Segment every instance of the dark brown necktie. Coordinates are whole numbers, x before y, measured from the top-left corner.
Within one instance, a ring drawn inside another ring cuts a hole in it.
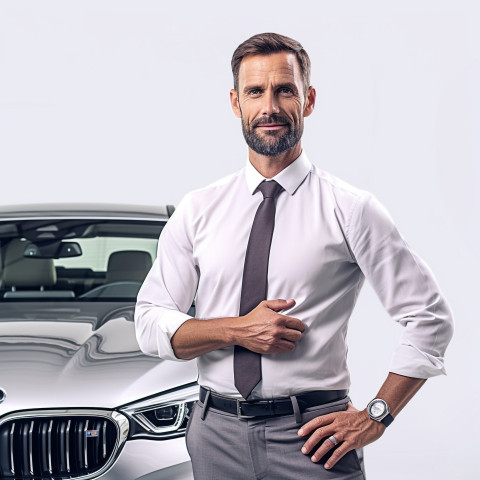
[[[264,181],[256,188],[261,191],[264,197],[256,212],[248,242],[245,259],[239,312],[240,316],[246,315],[262,301],[267,299],[267,280],[269,255],[275,220],[275,198],[283,189],[276,181]],[[237,345],[234,350],[234,381],[236,387],[245,400],[248,396],[261,379],[261,355]]]

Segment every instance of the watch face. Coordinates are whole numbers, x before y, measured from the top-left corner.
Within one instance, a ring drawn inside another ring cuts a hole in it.
[[[386,407],[384,403],[382,402],[377,401],[371,405],[370,410],[371,414],[375,417],[379,417],[383,415],[385,413]]]

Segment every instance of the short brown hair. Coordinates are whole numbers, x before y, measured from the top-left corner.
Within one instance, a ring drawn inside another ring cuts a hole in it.
[[[295,53],[297,59],[300,67],[303,78],[305,95],[310,84],[310,75],[311,65],[309,57],[302,45],[297,41],[291,38],[275,33],[261,33],[251,37],[239,45],[232,56],[231,65],[234,81],[234,87],[238,92],[238,80],[240,65],[244,57],[251,55],[267,55],[284,51]]]

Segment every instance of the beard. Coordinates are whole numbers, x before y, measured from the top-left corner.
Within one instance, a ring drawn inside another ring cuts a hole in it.
[[[268,156],[277,156],[295,146],[301,139],[303,132],[303,118],[301,118],[299,124],[294,124],[288,117],[274,114],[275,115],[264,116],[255,120],[249,125],[242,116],[242,131],[247,144],[252,150],[261,155]],[[261,135],[256,129],[257,126],[263,124],[272,124],[279,123],[285,124],[287,129],[285,132],[277,131],[265,131]]]

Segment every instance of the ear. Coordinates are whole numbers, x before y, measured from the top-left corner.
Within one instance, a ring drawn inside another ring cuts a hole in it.
[[[230,93],[230,100],[232,109],[236,117],[241,118],[241,110],[239,104],[238,94],[236,90],[231,88]]]
[[[305,104],[304,109],[304,117],[308,116],[313,112],[315,105],[316,96],[316,92],[314,88],[310,86],[307,91]]]

